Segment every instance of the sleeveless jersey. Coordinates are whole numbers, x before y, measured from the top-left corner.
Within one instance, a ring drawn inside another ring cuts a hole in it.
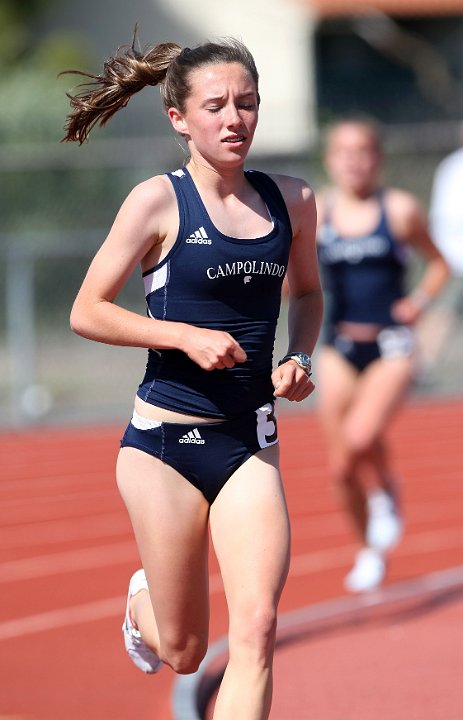
[[[179,212],[179,230],[174,246],[161,262],[143,274],[148,315],[157,319],[187,323],[199,327],[225,331],[231,334],[246,352],[247,360],[230,368],[204,371],[184,353],[178,350],[149,350],[146,372],[137,394],[144,400],[161,407],[188,414],[214,418],[233,417],[255,409],[272,400],[274,390],[271,380],[273,350],[277,321],[279,314],[282,282],[286,271],[292,236],[289,216],[281,193],[272,179],[259,171],[246,171],[246,177],[265,202],[274,227],[267,235],[253,239],[239,239],[224,235],[213,224],[188,170],[184,168],[168,174],[176,194]]]
[[[318,241],[318,253],[324,281],[324,288],[327,293],[327,323],[334,325],[341,321],[387,325],[396,324],[391,315],[391,306],[398,299],[404,296],[404,279],[407,256],[407,249],[397,241],[392,234],[387,221],[382,194],[379,194],[380,216],[378,225],[374,231],[363,236],[343,237],[336,231],[331,222],[331,208],[327,208],[325,220],[320,229]]]

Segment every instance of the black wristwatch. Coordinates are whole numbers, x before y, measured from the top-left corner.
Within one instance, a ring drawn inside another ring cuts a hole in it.
[[[292,353],[287,353],[278,363],[278,367],[289,360],[294,360],[306,373],[309,378],[313,372],[311,372],[312,368],[311,357],[307,354],[303,352],[296,352]]]

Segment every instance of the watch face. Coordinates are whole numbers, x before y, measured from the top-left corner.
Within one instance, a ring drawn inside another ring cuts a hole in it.
[[[310,371],[311,369],[311,360],[310,356],[305,353],[296,353],[293,357],[295,358],[298,363],[299,364],[306,370]]]
[[[292,359],[303,369],[304,369],[309,376],[311,375],[311,369],[312,365],[311,362],[311,358],[308,354],[301,352],[294,352],[286,355],[278,364],[278,366],[290,359]]]

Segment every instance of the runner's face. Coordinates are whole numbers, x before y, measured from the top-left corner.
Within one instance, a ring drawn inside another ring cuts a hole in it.
[[[176,126],[170,111],[170,116],[175,128],[187,137],[192,157],[197,153],[210,163],[228,166],[242,165],[251,146],[258,119],[258,101],[256,84],[248,70],[239,63],[225,63],[227,64],[209,65],[193,70],[189,77],[191,92],[186,102],[185,112],[178,115],[177,121],[180,125],[180,129]]]
[[[360,195],[374,190],[378,182],[381,163],[381,156],[376,139],[368,127],[354,124],[345,124],[334,129],[329,137],[326,156],[326,165],[327,171],[335,185],[348,192]]]

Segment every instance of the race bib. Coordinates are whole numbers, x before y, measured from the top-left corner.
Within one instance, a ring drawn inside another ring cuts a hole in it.
[[[268,403],[256,410],[257,422],[257,436],[260,448],[264,448],[278,443],[277,421],[275,413],[275,408],[274,403]]]

